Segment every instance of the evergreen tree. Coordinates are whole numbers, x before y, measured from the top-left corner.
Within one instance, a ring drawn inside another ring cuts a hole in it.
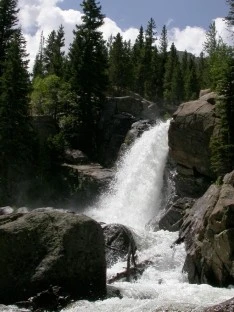
[[[143,96],[144,96],[144,87],[145,79],[144,60],[144,50],[145,46],[144,31],[143,26],[141,26],[133,48],[133,60],[134,80],[134,91],[138,93]]]
[[[104,15],[101,12],[101,6],[94,0],[84,0],[81,5],[83,9],[82,24],[76,26],[76,30],[74,32],[74,40],[71,46],[69,54],[71,70],[71,84],[73,89],[76,93],[78,103],[76,112],[74,112],[78,119],[75,123],[78,127],[74,130],[77,134],[77,140],[76,145],[80,148],[87,152],[95,151],[97,142],[96,133],[97,135],[97,125],[99,118],[102,105],[105,100],[105,89],[106,91],[108,81],[107,76],[107,52],[101,31],[99,29],[103,24]]]
[[[33,79],[35,79],[37,77],[44,77],[45,73],[44,55],[44,38],[43,33],[42,31],[40,41],[39,50],[36,56],[33,68]]]
[[[44,50],[44,55],[45,71],[47,75],[55,75],[61,78],[64,74],[64,56],[65,52],[61,49],[63,49],[65,45],[64,33],[64,29],[62,25],[58,29],[57,33],[53,30],[49,35],[46,41],[45,47]]]
[[[229,59],[228,65],[223,73],[223,76],[218,85],[217,90],[220,96],[216,105],[216,112],[219,119],[218,130],[214,133],[210,143],[211,155],[211,162],[212,168],[216,174],[216,176],[222,176],[227,173],[234,169],[234,66],[233,55]]]
[[[3,73],[0,78],[0,151],[0,168],[1,176],[0,187],[3,192],[0,197],[10,201],[8,203],[12,202],[12,201],[16,192],[17,183],[25,177],[26,173],[26,164],[32,155],[30,147],[31,145],[31,129],[28,114],[28,101],[29,83],[28,64],[24,38],[23,38],[20,30],[13,29],[14,31],[7,43],[5,50],[5,59],[2,65]]]
[[[200,54],[198,61],[198,73],[199,89],[205,89],[210,87],[210,79],[209,75],[208,60],[204,55],[204,54],[203,50]]]
[[[170,50],[170,52],[165,66],[164,87],[164,95],[163,93],[165,103],[168,104],[178,104],[179,102],[183,97],[182,93],[183,91],[183,83],[181,73],[180,65],[175,45],[172,43]]]
[[[164,25],[162,29],[161,35],[159,41],[159,53],[164,56],[168,55],[167,54],[168,42],[167,33],[167,29],[165,25]]]
[[[157,56],[157,51],[154,45],[156,40],[156,26],[155,21],[151,18],[148,23],[145,34],[145,39],[144,60],[144,69],[145,75],[144,73],[145,81],[144,96],[149,99],[152,99],[154,94],[156,93],[155,76],[155,72],[153,69],[153,58],[155,63],[157,59],[156,54]]]
[[[205,52],[210,56],[215,52],[218,44],[217,39],[217,33],[216,26],[215,22],[212,22],[209,26],[209,28],[207,32],[206,33],[206,39],[203,46]]]
[[[229,12],[227,18],[226,16],[226,21],[229,26],[234,26],[234,0],[226,0],[226,1],[229,6]]]
[[[159,52],[159,59],[158,78],[158,92],[157,90],[158,97],[161,101],[163,97],[163,88],[165,72],[165,67],[167,60],[168,56],[168,52],[167,51],[168,45],[167,30],[165,25],[164,25],[162,30],[161,35],[159,39],[159,48],[158,46]]]
[[[18,18],[17,15],[19,10],[17,8],[17,0],[0,0],[0,77],[2,73],[2,67],[5,60],[6,55],[6,51],[8,44],[16,30],[16,26],[18,22]]]
[[[110,83],[113,85],[111,86],[117,89],[117,92],[121,90],[127,89],[131,84],[132,80],[132,71],[131,54],[131,50],[130,43],[124,42],[122,37],[119,32],[113,39],[109,54],[109,73]]]
[[[189,59],[185,64],[185,60],[182,64],[183,69],[182,69],[184,80],[184,88],[183,99],[186,100],[192,100],[197,99],[199,92],[199,86],[197,74],[197,68],[194,56],[190,55]]]

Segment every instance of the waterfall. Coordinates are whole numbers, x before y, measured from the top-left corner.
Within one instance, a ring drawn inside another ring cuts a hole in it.
[[[204,311],[204,307],[224,301],[233,297],[233,288],[228,289],[215,288],[208,285],[190,285],[187,280],[187,276],[182,271],[185,255],[185,250],[183,244],[171,248],[172,243],[177,239],[179,234],[161,230],[154,232],[144,227],[160,208],[163,173],[168,152],[167,135],[169,121],[165,122],[158,122],[156,126],[147,131],[137,140],[118,164],[116,176],[108,192],[103,195],[97,205],[85,212],[96,220],[108,223],[121,223],[133,228],[137,241],[138,250],[137,254],[139,263],[149,259],[151,264],[137,280],[133,282],[118,281],[113,284],[121,293],[122,298],[112,298],[90,302],[86,300],[80,300],[63,310],[67,312],[93,312],[138,312],[161,311],[200,312]],[[108,278],[123,270],[127,264],[123,262],[119,262],[106,271]]]
[[[163,174],[168,151],[167,133],[169,125],[169,121],[165,122],[159,122],[151,129],[143,133],[143,135],[135,141],[132,147],[126,153],[122,159],[118,163],[116,176],[109,189],[101,198],[96,208],[88,212],[89,215],[97,220],[109,223],[120,223],[135,228],[144,228],[150,219],[155,216],[160,207],[160,198],[163,181]]]

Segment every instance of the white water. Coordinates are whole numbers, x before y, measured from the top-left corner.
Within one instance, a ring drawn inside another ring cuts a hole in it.
[[[94,219],[108,223],[120,223],[137,229],[141,229],[156,215],[160,205],[160,196],[163,183],[163,174],[168,151],[167,133],[169,125],[169,121],[161,123],[147,131],[137,140],[129,151],[125,155],[118,165],[116,176],[110,188],[109,192],[105,193],[98,204],[96,209],[92,209],[85,213],[94,218]]]
[[[145,229],[145,225],[157,213],[160,203],[160,193],[163,181],[163,172],[167,155],[167,134],[169,122],[159,124],[141,136],[122,160],[117,172],[115,180],[111,186],[110,191],[102,197],[97,208],[91,209],[86,213],[99,221],[110,223],[121,223],[133,227],[138,247],[138,262],[149,260],[153,263],[136,282],[117,282],[112,284],[120,289],[123,299],[115,298],[95,302],[79,301],[67,308],[63,312],[121,312],[168,311],[193,312],[203,311],[203,307],[219,303],[234,296],[234,289],[220,289],[205,285],[192,285],[188,284],[186,275],[182,273],[182,269],[185,257],[185,252],[183,244],[174,248],[170,247],[179,234],[161,230],[156,232]],[[116,263],[107,273],[108,278],[122,271],[126,267],[126,263]]]

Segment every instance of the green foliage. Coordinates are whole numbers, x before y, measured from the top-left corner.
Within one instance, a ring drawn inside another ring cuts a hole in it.
[[[0,157],[0,168],[2,185],[0,187],[4,192],[3,194],[6,199],[13,198],[14,189],[19,181],[23,177],[27,176],[26,163],[30,161],[32,157],[32,131],[29,120],[28,113],[28,107],[29,77],[27,69],[28,62],[26,59],[27,55],[25,51],[25,42],[20,30],[20,29],[14,31],[11,37],[8,41],[5,50],[5,58],[2,64],[2,74],[0,77],[0,148],[1,152]]]
[[[77,118],[82,121],[82,134],[86,136],[77,141],[76,147],[78,147],[89,153],[94,153],[96,149],[97,139],[96,140],[97,130],[97,124],[100,117],[101,108],[105,99],[105,93],[108,84],[107,67],[108,62],[107,57],[107,49],[101,33],[100,28],[103,24],[104,15],[101,12],[101,6],[93,0],[82,1],[82,6],[84,14],[82,17],[82,24],[76,26],[76,30],[74,32],[74,39],[71,45],[69,53],[71,76],[71,82],[72,88],[77,95]],[[78,133],[78,129],[74,129],[74,132]],[[73,124],[75,125],[79,123],[78,122]]]
[[[74,95],[72,95],[70,84],[65,82],[60,78],[53,74],[47,76],[44,78],[36,77],[33,82],[32,86],[31,101],[31,105],[32,113],[38,115],[36,114],[43,115],[51,115],[55,119],[57,119],[59,115],[63,113],[67,110],[69,105],[74,101]]]
[[[233,60],[234,58],[230,56],[229,61],[223,74],[222,78],[219,82],[217,88],[218,92],[220,95],[218,102],[216,105],[216,112],[219,118],[219,122],[218,127],[212,138],[210,143],[211,157],[211,164],[213,170],[217,176],[222,176],[226,173],[234,169],[234,103],[234,65]]]
[[[47,75],[55,75],[61,78],[64,77],[65,61],[65,53],[63,49],[65,45],[64,30],[63,26],[61,25],[56,33],[55,29],[51,32],[46,40],[44,39],[43,32],[41,34],[41,38],[39,47],[39,51],[36,56],[33,69],[33,79],[39,77],[43,78]]]
[[[172,43],[169,55],[165,66],[164,87],[164,98],[165,102],[170,103],[178,104],[182,98],[182,91],[183,93],[182,84],[182,78],[179,60],[178,58],[177,51],[175,47],[174,43]]]
[[[131,86],[131,84],[133,77],[133,68],[131,60],[131,50],[130,46],[127,42],[122,40],[123,39],[119,32],[113,39],[109,47],[109,68],[108,72],[109,74],[110,82],[118,91],[122,90],[127,89]]]
[[[233,26],[234,24],[234,0],[226,0],[226,1],[229,6],[229,12],[227,18],[226,16],[226,21],[229,26]]]
[[[16,24],[17,26],[18,21],[18,17],[17,15],[19,10],[17,8],[17,0],[0,0],[0,77],[3,72],[2,67],[5,61],[8,44],[12,37],[17,31]]]

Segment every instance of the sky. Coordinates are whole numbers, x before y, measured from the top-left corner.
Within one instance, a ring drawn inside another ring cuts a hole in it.
[[[106,40],[112,35],[115,36],[119,31],[124,39],[134,41],[139,31],[141,24],[145,29],[151,17],[156,21],[158,35],[159,37],[163,25],[167,26],[168,32],[169,46],[173,41],[177,49],[182,51],[186,50],[198,56],[202,50],[205,34],[212,20],[216,22],[216,27],[219,33],[227,43],[231,43],[230,34],[223,19],[227,14],[229,9],[225,0],[125,0],[99,0],[102,9],[102,13],[106,15],[105,23],[102,27],[103,35]],[[43,31],[45,39],[52,30],[57,30],[59,25],[63,24],[65,29],[66,45],[65,49],[68,50],[73,38],[73,30],[76,24],[81,24],[81,19],[82,9],[80,5],[83,0],[19,0],[20,13],[19,18],[22,29],[27,42],[27,47],[30,59],[30,69],[32,67],[35,56],[38,51],[41,33]]]

